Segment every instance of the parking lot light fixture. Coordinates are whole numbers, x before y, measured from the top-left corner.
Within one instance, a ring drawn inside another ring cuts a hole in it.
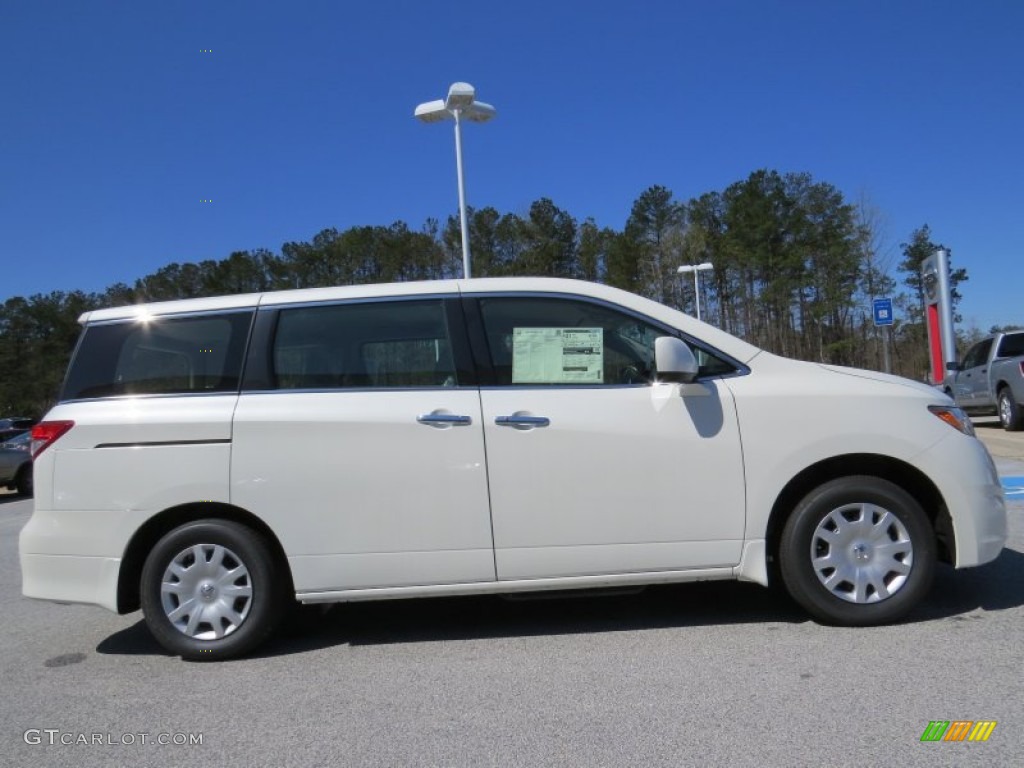
[[[697,320],[701,320],[700,300],[699,289],[699,272],[713,270],[713,264],[709,262],[705,262],[695,265],[683,265],[678,267],[678,273],[681,274],[693,273],[695,297],[696,315]]]
[[[461,125],[463,120],[481,123],[492,119],[497,113],[492,105],[477,101],[475,97],[475,89],[468,83],[458,82],[451,85],[446,99],[422,103],[415,108],[414,116],[425,123],[432,123],[450,119],[454,120],[458,187],[463,261],[463,276],[467,279],[471,277],[470,255],[462,151]]]

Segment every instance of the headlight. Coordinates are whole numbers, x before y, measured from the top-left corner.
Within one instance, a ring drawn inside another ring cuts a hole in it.
[[[964,434],[973,437],[975,436],[975,431],[973,425],[967,415],[961,408],[953,406],[938,406],[934,405],[928,407],[930,412],[949,425]]]

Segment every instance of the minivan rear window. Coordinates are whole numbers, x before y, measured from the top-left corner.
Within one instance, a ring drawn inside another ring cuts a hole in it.
[[[74,356],[60,400],[88,399],[124,395],[142,395],[229,392],[238,391],[243,357],[253,313],[245,311],[226,313],[135,319],[129,321],[87,326]]]

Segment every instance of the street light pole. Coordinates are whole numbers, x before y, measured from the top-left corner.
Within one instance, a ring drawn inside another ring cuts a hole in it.
[[[463,264],[463,276],[468,280],[471,276],[471,262],[468,232],[467,210],[465,198],[465,188],[462,149],[462,135],[460,114],[461,110],[453,110],[455,138],[458,187],[458,196],[460,215],[460,227],[462,244]]]
[[[694,265],[685,265],[679,266],[677,272],[680,274],[693,273],[696,311],[696,317],[698,321],[701,320],[699,284],[698,274],[702,271],[708,271],[713,269],[713,265],[709,262],[705,262]]]
[[[471,264],[462,152],[462,138],[461,127],[463,119],[473,122],[485,122],[496,116],[496,110],[492,105],[476,101],[474,88],[470,84],[458,82],[451,85],[446,99],[424,103],[417,106],[413,115],[424,122],[429,123],[450,119],[454,119],[458,190],[463,260],[463,276],[467,279],[471,277]]]

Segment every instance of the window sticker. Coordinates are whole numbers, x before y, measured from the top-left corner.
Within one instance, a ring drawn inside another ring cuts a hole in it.
[[[543,383],[548,384],[583,383],[603,383],[603,328],[513,328],[513,360],[512,383],[517,384]]]

